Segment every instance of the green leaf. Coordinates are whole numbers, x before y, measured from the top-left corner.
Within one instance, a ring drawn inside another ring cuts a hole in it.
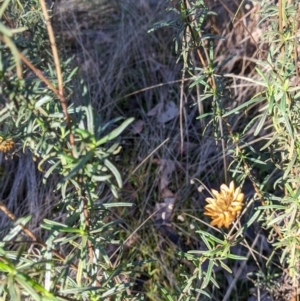
[[[265,76],[263,71],[261,71],[257,66],[255,69],[257,72],[263,79],[265,83],[268,83],[268,80]]]
[[[201,230],[197,230],[196,233],[200,233],[205,236],[210,238],[212,240],[222,245],[226,244],[225,243],[225,242],[212,235],[212,234]]]
[[[55,228],[56,229],[67,228],[67,225],[51,220],[45,218],[43,221],[43,223],[41,225],[42,228],[49,230],[51,230]]]
[[[279,94],[282,94],[282,96],[280,96],[280,105],[279,107],[282,115],[285,115],[286,113],[286,108],[287,110],[286,103],[286,94],[282,92]]]
[[[95,151],[91,150],[82,158],[77,162],[75,168],[65,177],[64,177],[63,181],[67,181],[68,180],[74,176],[84,167],[87,162],[91,160],[94,154],[94,152]]]
[[[10,0],[3,0],[5,1],[0,1],[2,2],[0,8],[0,18],[1,20],[3,15],[5,11],[5,10],[10,2]]]
[[[197,119],[201,119],[207,117],[208,116],[212,116],[215,114],[211,113],[203,113],[205,114],[201,114],[201,115],[197,117]]]
[[[131,207],[135,204],[132,203],[122,202],[116,202],[112,203],[106,203],[101,205],[106,208],[106,209],[115,207],[119,208],[117,207]]]
[[[219,262],[222,268],[224,269],[231,274],[232,272],[232,270],[221,260],[219,260]],[[228,255],[230,254],[227,254],[228,259],[230,257]]]
[[[16,275],[15,279],[31,296],[36,300],[40,300],[40,297],[36,291],[43,294],[47,299],[55,301],[59,301],[58,300],[53,294],[48,291],[42,286],[30,277],[27,275],[18,271],[17,275]]]
[[[155,31],[156,30],[164,27],[173,26],[178,27],[174,25],[178,24],[176,19],[170,19],[172,20],[161,22],[155,23],[152,29],[148,30],[147,34],[148,33],[150,33]]]
[[[28,276],[27,279],[24,277],[18,276],[16,278],[15,276],[16,286],[17,284],[17,283],[35,300],[40,301],[41,299],[40,295],[36,292],[32,286],[33,282],[32,280],[30,281]]]
[[[228,57],[228,58],[221,62],[221,64],[215,66],[214,69],[215,71],[219,69],[225,65],[234,58],[237,54],[236,53],[232,55]]]
[[[237,237],[247,229],[256,221],[258,220],[262,212],[260,210],[256,210],[252,217],[246,222],[243,226],[236,234]]]
[[[11,264],[8,262],[0,261],[0,271],[11,274],[14,274],[15,272],[15,267]],[[9,261],[6,259],[5,257],[5,261]]]
[[[122,181],[121,176],[117,168],[107,159],[105,159],[104,162],[105,166],[107,166],[114,175],[118,184],[119,188],[122,188]]]
[[[78,71],[79,67],[75,67],[68,75],[67,80],[66,78],[66,82],[70,82],[68,81],[72,80],[73,77],[77,71]]]
[[[220,288],[217,282],[216,281],[212,276],[210,279],[210,280],[216,288],[220,289]]]
[[[214,261],[213,260],[209,260],[209,262],[205,277],[204,276],[204,280],[201,286],[201,289],[204,289],[209,283],[212,277],[212,270],[214,265]]]
[[[275,142],[275,141],[280,139],[282,138],[280,134],[278,133],[277,133],[270,139],[269,140],[260,150],[261,151],[265,149]],[[266,140],[268,139],[266,138],[265,138],[261,137]]]
[[[96,175],[92,175],[91,178],[92,181],[95,182],[104,182],[109,180],[112,176],[113,175],[106,175],[100,176]]]
[[[130,118],[126,120],[125,120],[120,126],[115,129],[109,134],[97,141],[96,144],[97,147],[117,137],[124,131],[127,126],[131,124],[134,120],[134,118]]]
[[[52,165],[45,174],[44,177],[45,180],[49,177],[60,164],[62,162],[58,161]]]
[[[35,108],[36,109],[51,101],[52,99],[53,98],[47,95],[43,97],[36,102],[34,106]]]
[[[269,222],[267,223],[268,227],[272,226],[274,224],[280,224],[280,222],[286,218],[287,214],[280,214],[280,215],[276,217]]]
[[[210,299],[207,300],[211,300],[211,297],[208,293],[201,289],[195,288],[194,290],[197,292],[206,296]]]
[[[155,285],[157,285],[162,293],[167,299],[169,301],[175,301],[175,299],[173,299],[173,297],[169,294],[165,288],[158,283]]]
[[[89,131],[84,129],[77,128],[74,132],[80,135],[82,139],[92,138],[93,136],[93,134]]]
[[[201,233],[200,234],[202,240],[205,244],[208,249],[211,250],[212,248],[209,242],[206,237],[206,236]]]
[[[266,98],[262,97],[256,97],[254,98],[253,98],[249,100],[228,112],[222,115],[224,117],[230,116],[231,115],[239,111],[243,108],[247,107],[252,104],[255,103],[257,103],[262,101]]]
[[[20,295],[18,292],[20,291],[17,286],[17,288],[16,289],[17,283],[16,285],[14,279],[13,275],[9,275],[7,281],[7,285],[8,291],[10,298],[10,300],[14,300],[18,301],[21,300]],[[7,299],[3,299],[3,301],[5,300]]]
[[[296,155],[298,154],[294,154],[294,155],[288,165],[285,169],[285,170],[284,174],[282,178],[285,180],[288,176],[294,166],[298,156]]]
[[[248,258],[244,256],[241,256],[233,254],[227,254],[226,257],[231,259],[238,260],[248,260]]]
[[[118,196],[118,192],[116,186],[113,184],[108,182],[107,184],[109,187],[115,198],[116,198],[120,197]]]
[[[8,37],[12,37],[13,35],[13,34],[12,30],[8,28],[2,23],[0,23],[0,33],[1,33],[6,36]],[[2,6],[5,6],[5,4],[1,4],[0,9],[0,14],[1,16]],[[9,2],[10,0],[7,1],[7,0],[4,1]]]
[[[86,269],[85,259],[86,255],[87,243],[87,238],[85,237],[83,237],[81,243],[81,249],[79,261],[78,263],[78,267],[76,275],[76,281],[79,287],[80,286],[81,288],[82,284],[82,281],[83,273]]]
[[[264,210],[271,209],[286,210],[287,208],[286,206],[278,205],[265,205],[257,207],[258,210]]]
[[[116,284],[116,286],[108,290],[100,296],[102,297],[100,298],[105,298],[113,295],[117,293],[119,293],[123,291],[127,288],[134,286],[134,283],[130,282],[132,283],[128,283]]]
[[[290,136],[290,138],[294,140],[294,137],[293,128],[291,127],[290,120],[289,120],[287,115],[283,115],[285,125],[287,129]]]
[[[95,134],[94,116],[94,113],[93,108],[91,104],[92,103],[88,103],[87,107],[84,107],[85,111],[86,109],[87,119],[87,127],[89,132],[93,135]]]
[[[3,239],[3,241],[10,241],[14,239],[23,229],[21,226],[26,226],[26,225],[32,218],[32,216],[26,216],[28,217],[24,217],[18,218],[18,219],[14,221],[14,226],[9,232]]]
[[[204,86],[208,85],[207,84],[207,82],[203,80],[207,79],[207,75],[205,74],[204,74],[202,75],[201,76],[196,78],[189,87],[190,88],[195,87],[193,86],[197,85],[201,83]],[[213,95],[208,95],[211,96]]]
[[[269,115],[269,113],[267,109],[262,116],[257,126],[253,135],[256,136],[258,135],[262,128],[265,124],[265,121],[266,119]]]
[[[258,159],[254,158],[248,157],[246,159],[253,162],[257,164],[264,165],[268,164],[267,163],[262,161],[257,158]]]
[[[105,262],[107,268],[111,268],[113,266],[109,256],[107,254],[105,250],[99,245],[97,245],[97,248],[100,252]]]
[[[51,152],[53,153],[48,154],[45,156],[44,157],[39,163],[38,165],[38,169],[41,171],[43,171],[42,166],[45,162],[51,162],[52,157],[53,159],[57,157],[57,153],[55,152]]]
[[[2,38],[5,44],[9,47],[11,52],[12,52],[16,66],[17,74],[20,79],[22,76],[22,66],[20,57],[19,52],[13,41],[6,35],[3,35]],[[3,28],[1,28],[3,26],[0,22],[0,33],[1,32]]]
[[[1,123],[8,118],[9,118],[11,117],[11,113],[6,106],[2,111],[1,109],[0,116],[0,121]]]
[[[232,77],[243,80],[247,82],[253,83],[254,84],[258,86],[260,86],[267,87],[267,83],[266,83],[263,81],[255,80],[249,77],[242,76],[229,74],[225,74],[224,77]]]
[[[268,106],[268,110],[269,114],[272,114],[274,107],[274,105],[275,99],[273,94],[269,96],[268,101],[269,102]]]

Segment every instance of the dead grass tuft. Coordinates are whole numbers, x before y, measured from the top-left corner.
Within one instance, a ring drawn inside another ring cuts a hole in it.
[[[56,204],[56,200],[52,189],[55,187],[55,180],[50,180],[45,186],[42,182],[43,175],[38,171],[35,163],[32,159],[32,155],[26,152],[25,154],[14,155],[2,154],[0,156],[1,176],[0,180],[1,182],[0,199],[15,216],[17,218],[23,217],[29,215],[33,216],[28,225],[36,235],[41,235],[40,222],[51,213]],[[0,229],[5,231],[5,227],[9,224],[9,220],[5,214],[0,210]],[[0,232],[0,237],[4,234]]]

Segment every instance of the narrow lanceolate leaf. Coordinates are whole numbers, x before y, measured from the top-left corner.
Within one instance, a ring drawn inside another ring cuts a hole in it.
[[[134,118],[130,118],[126,120],[125,120],[120,126],[115,129],[110,133],[104,137],[97,141],[96,145],[97,147],[117,137],[123,132],[126,127],[134,121]]]
[[[10,229],[9,233],[3,238],[3,242],[10,241],[11,241],[23,230],[22,226],[26,226],[27,223],[31,220],[32,216],[28,216],[26,217],[22,217],[13,222],[15,227]]]
[[[213,113],[203,113],[205,114],[201,114],[201,115],[197,117],[197,119],[201,119],[206,117],[209,116],[213,116]]]
[[[117,168],[107,159],[105,159],[104,162],[105,166],[107,166],[114,175],[118,184],[119,188],[123,187],[122,186],[122,181],[121,176]]]
[[[254,223],[259,217],[261,213],[261,211],[257,210],[252,216],[250,220],[245,224],[245,228],[251,227],[249,226]]]
[[[134,285],[135,284],[131,282],[129,283],[117,284],[116,286],[111,289],[107,290],[106,292],[101,295],[101,299],[103,299],[107,297],[111,296],[117,293],[119,293],[125,290],[125,289]]]
[[[268,139],[268,142],[259,150],[261,151],[267,148],[273,143],[277,140],[279,141],[283,139],[282,138],[278,133],[276,134],[270,139]],[[263,138],[266,140],[267,140],[267,138]]]
[[[265,98],[263,97],[256,97],[254,98],[253,98],[248,101],[246,101],[246,102],[231,110],[223,115],[223,117],[226,117],[238,112],[242,109],[251,105],[255,103],[258,103],[264,101]]]
[[[78,173],[93,156],[94,152],[95,151],[91,150],[83,157],[79,160],[75,167],[64,179],[64,181],[65,181],[71,178]]]
[[[33,279],[27,275],[18,271],[17,276],[16,274],[15,279],[21,287],[29,293],[35,300],[41,300],[41,296],[37,293],[41,293],[44,296],[49,300],[58,301],[58,300],[52,293],[48,291],[42,286]]]
[[[195,85],[202,84],[204,86],[206,85],[205,78],[208,76],[205,74],[195,79],[194,82],[188,87],[191,88],[195,86]]]
[[[0,271],[8,273],[13,273],[15,270],[13,266],[13,265],[10,264],[2,261],[0,261]]]
[[[116,208],[123,207],[131,207],[135,204],[132,203],[122,202],[116,202],[112,203],[105,203],[100,206],[102,206],[107,209],[110,208],[111,208],[118,207]]]
[[[294,139],[294,135],[292,125],[291,127],[290,121],[287,115],[283,115],[285,126],[286,124],[286,127],[291,139]]]
[[[233,254],[227,254],[227,258],[233,259],[236,260],[248,260],[248,258],[244,256],[241,256]]]
[[[111,177],[111,175],[101,175],[103,176],[92,175],[91,179],[92,179],[93,182],[103,182],[108,181]]]
[[[94,120],[94,114],[93,109],[91,103],[89,103],[87,107],[84,109],[86,109],[87,119],[87,126],[90,133],[94,134],[95,129]]]
[[[162,293],[167,299],[169,301],[175,301],[171,295],[169,294],[167,290],[158,283],[155,285],[157,285]]]
[[[43,97],[36,102],[34,106],[35,106],[35,110],[36,109],[51,101],[53,99],[48,95],[47,95]]]
[[[209,233],[201,230],[197,230],[196,233],[199,233],[208,237],[212,240],[215,241],[215,242],[223,245],[224,243],[225,242],[221,240]]]
[[[266,110],[264,114],[262,116],[256,129],[254,133],[254,136],[257,136],[261,130],[264,125],[265,125],[265,121],[268,116],[269,116],[269,112]]]
[[[297,154],[295,154],[292,158],[287,167],[284,173],[283,178],[284,179],[286,179],[290,173],[292,168],[296,165],[295,164],[297,158]]]
[[[214,264],[213,260],[209,260],[209,264],[207,269],[205,277],[201,288],[204,289],[209,283],[212,277],[212,269],[214,265]]]
[[[87,262],[85,258],[87,258],[88,250],[88,237],[86,236],[82,236],[81,244],[80,249],[80,256],[79,260],[77,273],[76,276],[76,280],[79,287],[83,287],[82,282],[84,280],[83,276],[85,271],[87,271]]]
[[[219,260],[219,262],[222,268],[231,274],[232,274],[232,270],[221,260]]]
[[[6,9],[10,2],[10,0],[4,0],[6,1],[1,1],[2,3],[0,7],[0,16],[1,18],[4,13]],[[3,24],[2,26],[4,26]],[[1,32],[2,34],[2,31]]]
[[[8,279],[7,280],[7,284],[5,290],[7,289],[8,293],[9,297],[10,295],[10,300],[21,301],[21,297],[19,292],[15,288],[15,281],[13,275],[9,275]],[[4,299],[2,295],[3,300],[7,300],[8,299]]]
[[[22,66],[21,61],[18,50],[13,41],[13,40],[8,37],[8,35],[3,35],[2,38],[3,42],[9,47],[11,52],[13,55],[16,67],[18,77],[21,78],[22,76]],[[11,31],[9,30],[4,26],[0,23],[1,28],[0,31],[10,35],[11,33]]]

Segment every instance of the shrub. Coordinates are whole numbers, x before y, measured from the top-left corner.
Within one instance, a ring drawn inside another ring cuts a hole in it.
[[[1,131],[1,151],[8,161],[22,155],[22,150],[30,151],[46,184],[50,177],[56,178],[57,187],[52,193],[59,199],[52,207],[53,212],[59,213],[60,220],[44,219],[42,226],[44,239],[40,238],[27,227],[31,216],[17,218],[1,199],[0,208],[11,221],[4,234],[0,244],[1,297],[5,300],[47,300],[96,300],[101,299],[110,300],[112,295],[115,300],[123,300],[133,283],[125,280],[123,275],[131,274],[130,267],[142,264],[142,261],[120,264],[119,257],[122,253],[120,243],[115,236],[118,229],[118,221],[108,220],[109,208],[116,206],[131,206],[127,203],[104,203],[101,199],[105,186],[109,187],[113,194],[117,197],[117,188],[122,186],[121,175],[111,160],[120,150],[119,142],[115,140],[134,119],[130,118],[119,122],[124,118],[116,118],[104,123],[99,115],[92,107],[86,85],[82,81],[82,104],[76,107],[72,102],[72,80],[76,73],[70,66],[71,59],[63,57],[60,62],[59,55],[45,2],[28,1],[23,5],[18,1],[4,1],[1,7],[0,14],[4,20],[1,24]],[[138,295],[131,300],[139,300]]]
[[[183,78],[189,75],[191,82],[189,89],[197,87],[199,92],[197,101],[205,109],[199,117],[206,125],[204,133],[209,127],[213,127],[214,137],[222,152],[224,167],[224,182],[228,183],[231,178],[241,185],[250,180],[254,189],[252,194],[245,201],[243,210],[241,210],[241,199],[234,192],[234,186],[232,181],[229,188],[223,184],[220,193],[212,189],[212,198],[208,198],[205,214],[212,218],[210,228],[199,226],[198,234],[205,244],[205,249],[190,251],[181,255],[196,265],[192,277],[187,275],[179,300],[206,296],[215,300],[220,298],[220,291],[212,288],[220,288],[214,271],[218,267],[232,273],[231,268],[226,264],[232,260],[244,260],[238,273],[247,262],[255,261],[260,272],[251,276],[256,286],[267,291],[277,298],[283,295],[290,300],[296,295],[299,282],[299,232],[298,228],[299,210],[299,124],[298,120],[299,76],[298,39],[297,41],[299,8],[298,4],[279,1],[277,5],[271,5],[267,0],[263,2],[258,10],[260,17],[258,25],[265,29],[260,38],[260,44],[257,44],[256,76],[252,78],[222,72],[233,58],[229,57],[221,61],[215,59],[215,50],[221,37],[213,34],[209,31],[210,17],[216,15],[201,1],[188,1],[178,1],[177,7],[171,9],[177,14],[174,19],[157,24],[154,29],[164,26],[173,26],[177,29],[176,42],[179,58],[184,61]],[[257,228],[266,230],[272,239],[273,254],[267,258],[255,251],[247,238],[253,223]],[[226,78],[236,78],[241,82],[249,82],[259,91],[248,99],[238,104],[226,87]],[[222,299],[227,300],[238,278],[238,274]],[[254,106],[256,114],[248,118],[245,110]],[[270,269],[272,276],[265,274],[258,261]],[[215,229],[214,225],[229,227],[228,231]],[[286,290],[275,289],[285,280]],[[233,222],[232,214],[239,210],[239,217]],[[236,119],[244,120],[238,127],[234,126]],[[169,301],[177,299],[164,291]],[[251,133],[253,138],[244,139]],[[257,140],[261,141],[261,145],[255,144]],[[233,249],[240,254],[233,254]],[[281,272],[276,274],[278,267]]]

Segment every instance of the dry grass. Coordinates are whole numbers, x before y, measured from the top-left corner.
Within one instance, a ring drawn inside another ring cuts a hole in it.
[[[32,155],[29,153],[21,154],[19,155],[14,155],[13,158],[6,154],[1,153],[0,157],[1,171],[1,184],[0,199],[3,200],[9,210],[14,214],[16,218],[22,217],[26,215],[31,215],[32,217],[29,226],[33,231],[37,235],[41,234],[40,224],[43,218],[45,218],[57,203],[56,197],[53,193],[53,187],[55,187],[55,180],[51,180],[45,185],[42,183],[43,175],[38,171],[35,163],[32,159]],[[0,210],[0,229],[5,231],[9,221],[8,217]],[[0,231],[0,237],[4,234]]]

